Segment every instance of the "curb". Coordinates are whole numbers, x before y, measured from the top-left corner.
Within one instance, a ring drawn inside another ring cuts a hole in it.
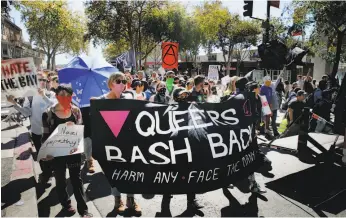
[[[2,187],[2,198],[8,198],[9,206],[5,208],[3,212],[6,217],[38,217],[37,199],[36,192],[36,182],[35,177],[34,162],[31,151],[32,145],[29,132],[25,127],[16,127],[16,136],[14,144],[13,153],[13,157],[12,172],[10,178],[10,182],[6,186]]]

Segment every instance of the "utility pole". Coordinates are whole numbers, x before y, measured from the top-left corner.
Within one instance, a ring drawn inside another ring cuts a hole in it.
[[[265,34],[266,36],[265,43],[269,42],[270,34],[270,7],[271,5],[269,0],[267,2],[267,17],[266,24],[267,22],[266,27],[266,34]]]

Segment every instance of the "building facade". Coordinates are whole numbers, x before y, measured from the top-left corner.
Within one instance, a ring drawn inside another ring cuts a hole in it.
[[[22,38],[22,32],[21,28],[16,25],[11,19],[11,17],[2,15],[1,18],[1,33],[2,31],[1,40],[1,59],[13,59],[18,58],[33,57],[35,65],[38,70],[41,70],[43,61],[44,61],[45,55],[43,51],[37,48],[33,48],[29,42],[24,42]]]

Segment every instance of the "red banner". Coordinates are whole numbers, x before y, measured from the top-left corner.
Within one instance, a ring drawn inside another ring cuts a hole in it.
[[[179,43],[167,42],[163,42],[161,47],[162,49],[162,67],[165,69],[178,69],[178,59]]]

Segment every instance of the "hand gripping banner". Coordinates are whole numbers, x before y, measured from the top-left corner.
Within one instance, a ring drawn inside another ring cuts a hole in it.
[[[241,100],[232,98],[226,102],[213,104],[209,103],[202,104],[184,103],[177,105],[164,105],[141,101],[121,99],[115,100],[91,100],[91,111],[93,150],[93,157],[97,159],[110,183],[113,187],[117,187],[123,193],[179,194],[190,193],[201,193],[221,188],[246,177],[253,172],[261,165],[258,155],[258,146],[253,139],[253,114],[254,107],[249,99]]]
[[[178,61],[179,43],[167,42],[163,42],[161,48],[162,46],[162,67],[165,69],[178,69]]]

